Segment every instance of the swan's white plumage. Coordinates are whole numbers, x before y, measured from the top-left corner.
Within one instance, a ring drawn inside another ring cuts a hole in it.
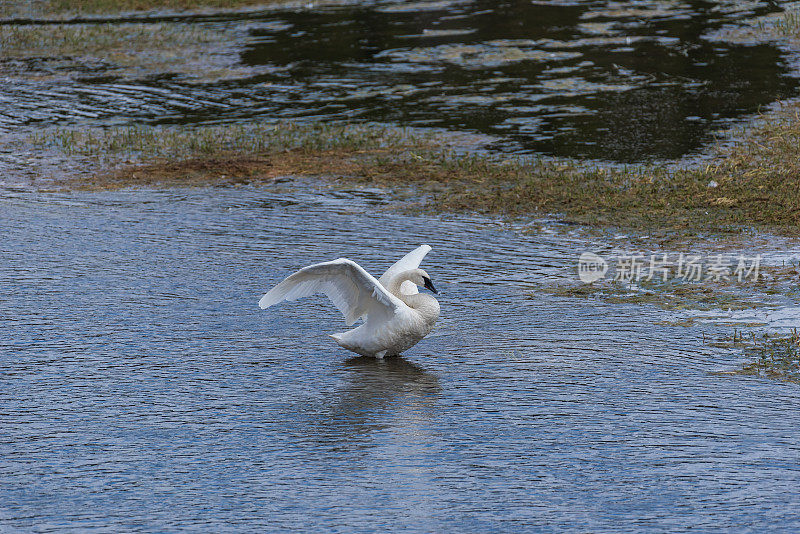
[[[416,249],[407,254],[390,267],[378,280],[384,287],[388,287],[390,280],[402,272],[418,268],[423,259],[432,248],[427,245],[421,245]],[[417,285],[410,281],[406,281],[401,284],[400,290],[401,294],[405,295],[418,294],[418,289]]]
[[[424,285],[435,291],[426,272],[417,267],[432,247],[422,245],[393,264],[378,281],[356,263],[346,258],[320,263],[303,268],[288,277],[263,296],[259,302],[261,309],[266,308],[284,300],[291,301],[318,293],[324,293],[343,314],[349,327],[362,317],[365,323],[349,331],[330,335],[340,346],[357,353],[381,358],[386,355],[398,354],[414,345],[431,331],[439,315],[439,304],[433,296],[418,294],[417,285]]]
[[[358,319],[369,315],[388,316],[394,313],[395,309],[404,303],[393,295],[377,280],[356,263],[346,258],[342,258],[313,265],[301,269],[281,282],[261,298],[258,305],[263,309],[285,300],[292,301],[319,293],[325,294],[342,313],[348,326],[354,324]]]

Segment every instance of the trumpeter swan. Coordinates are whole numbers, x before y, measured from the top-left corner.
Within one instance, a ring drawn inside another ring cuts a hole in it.
[[[418,285],[437,293],[428,274],[418,266],[430,249],[429,245],[422,245],[405,256],[393,265],[377,280],[356,263],[346,258],[310,265],[289,276],[264,295],[258,303],[263,310],[284,300],[290,301],[323,292],[343,314],[349,327],[363,317],[364,323],[351,330],[330,335],[340,346],[362,355],[380,358],[389,355],[397,355],[416,344],[431,331],[439,315],[440,309],[438,302],[433,296],[418,293]]]

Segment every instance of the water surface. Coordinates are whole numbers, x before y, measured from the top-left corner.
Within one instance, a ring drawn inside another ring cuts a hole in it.
[[[255,188],[58,194],[5,190],[0,197],[0,314],[3,319],[0,364],[0,527],[38,531],[217,531],[221,530],[410,531],[542,530],[634,532],[695,529],[795,531],[800,527],[800,430],[795,423],[800,391],[797,385],[752,378],[715,376],[708,371],[735,366],[735,354],[703,344],[700,337],[730,332],[713,326],[656,326],[666,314],[656,308],[561,297],[537,291],[537,286],[570,273],[580,251],[603,245],[567,231],[543,231],[524,235],[482,218],[421,218],[384,210],[381,195],[367,192],[288,192]],[[422,241],[435,247],[423,264],[441,290],[442,318],[435,331],[401,359],[382,362],[349,356],[325,335],[344,327],[336,309],[322,299],[310,299],[262,311],[256,305],[261,293],[301,265],[346,255],[376,274]]]
[[[452,0],[437,2],[361,2],[347,7],[207,16],[166,17],[168,23],[240,29],[236,63],[253,75],[209,83],[195,83],[169,72],[123,77],[113,67],[113,60],[70,63],[69,58],[50,61],[46,58],[0,61],[6,73],[35,71],[43,80],[15,80],[0,94],[0,129],[5,132],[56,124],[197,124],[262,120],[347,120],[476,132],[496,137],[492,150],[627,162],[673,159],[701,150],[719,130],[777,100],[797,96],[796,57],[772,44],[726,41],[721,31],[757,16],[781,10],[779,3],[651,0],[632,3],[597,0],[559,2],[512,0],[501,2]]]

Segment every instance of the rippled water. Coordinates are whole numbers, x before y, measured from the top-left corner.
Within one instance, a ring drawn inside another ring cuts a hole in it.
[[[42,58],[1,62],[7,73],[34,71],[51,79],[47,81],[16,80],[0,93],[0,128],[11,133],[22,127],[56,124],[197,123],[305,118],[368,121],[479,132],[499,137],[493,149],[627,162],[676,158],[696,150],[712,138],[712,132],[776,100],[797,95],[796,60],[773,45],[725,41],[719,30],[781,8],[773,2],[716,2],[651,0],[629,3],[602,0],[493,2],[479,0],[399,3],[361,3],[348,7],[165,19],[206,28],[246,28],[239,46],[239,65],[250,68],[257,75],[213,83],[190,83],[169,73],[137,79],[122,78],[111,68],[113,61],[68,66]]]
[[[716,376],[708,372],[732,364],[732,353],[703,344],[700,336],[716,334],[714,325],[677,327],[655,325],[665,314],[655,308],[555,296],[535,291],[542,282],[564,276],[580,251],[598,244],[564,231],[523,235],[483,219],[414,217],[381,210],[380,194],[337,192],[288,193],[270,189],[195,190],[57,194],[5,191],[0,196],[0,313],[3,319],[0,358],[0,527],[45,530],[193,530],[456,531],[533,529],[574,531],[711,530],[794,531],[800,527],[800,434],[796,416],[800,392],[797,385],[750,378]],[[442,318],[436,330],[403,358],[383,362],[349,356],[324,335],[342,328],[338,312],[322,299],[309,299],[262,312],[256,304],[262,292],[301,265],[346,254],[376,274],[421,241],[435,247],[424,264],[441,290]]]

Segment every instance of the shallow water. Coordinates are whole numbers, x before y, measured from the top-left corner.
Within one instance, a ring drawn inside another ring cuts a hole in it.
[[[654,326],[666,313],[656,308],[561,297],[534,291],[543,282],[565,276],[581,251],[601,244],[567,231],[521,234],[482,218],[422,218],[383,210],[379,192],[291,192],[256,188],[56,194],[6,190],[0,197],[0,295],[3,335],[0,339],[0,529],[177,531],[184,530],[460,531],[525,529],[632,532],[694,529],[795,531],[800,525],[800,430],[795,423],[800,391],[797,385],[744,377],[716,376],[708,372],[735,364],[732,352],[702,344],[701,337],[729,331],[710,325],[684,327]],[[261,311],[256,304],[262,292],[301,265],[347,254],[375,274],[422,241],[435,247],[423,264],[441,290],[442,318],[436,330],[401,359],[382,362],[349,356],[325,336],[343,325],[333,306],[318,298]]]
[[[713,133],[777,100],[797,96],[797,58],[768,43],[726,42],[719,31],[781,8],[773,2],[719,2],[648,0],[632,4],[591,0],[549,2],[477,0],[403,3],[359,3],[346,7],[209,16],[171,17],[162,20],[208,28],[235,28],[241,34],[234,63],[253,75],[209,83],[192,83],[167,71],[122,77],[113,67],[113,60],[85,64],[65,58],[4,59],[0,66],[8,76],[28,72],[44,78],[39,80],[16,79],[0,94],[0,133],[55,124],[116,125],[134,123],[185,124],[287,119],[368,121],[475,132],[496,136],[495,150],[628,162],[673,159],[698,151],[713,138]],[[210,58],[209,71],[219,69]]]

